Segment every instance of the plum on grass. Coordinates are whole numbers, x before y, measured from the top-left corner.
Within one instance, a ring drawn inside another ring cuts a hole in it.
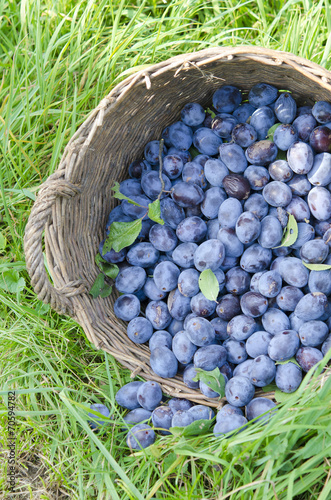
[[[177,411],[186,411],[193,407],[193,403],[185,398],[181,398],[176,397],[172,398],[167,402],[169,406],[172,410],[174,414]]]
[[[147,410],[143,408],[137,408],[133,410],[132,410],[126,414],[123,418],[123,419],[126,423],[127,424],[136,424],[144,422],[148,422],[151,418],[152,414],[152,412]]]
[[[187,411],[183,410],[179,410],[174,413],[174,414],[172,418],[171,427],[185,427],[191,424],[194,420],[193,416]]]
[[[258,419],[255,421],[262,421],[266,423],[275,414],[276,410],[276,404],[271,400],[267,398],[262,397],[258,397],[249,402],[246,408],[246,416],[248,421],[255,419]],[[262,415],[266,413],[266,415]]]
[[[153,410],[152,415],[151,413],[152,418],[152,422],[154,427],[157,428],[158,432],[163,435],[168,435],[171,433],[167,431],[171,426],[172,419],[173,415],[173,412],[169,406],[159,406]]]
[[[121,387],[118,391],[115,396],[116,402],[121,406],[130,410],[140,407],[137,397],[138,390],[143,383],[139,381],[136,381],[125,384],[122,388]]]
[[[93,419],[93,421],[89,421],[89,426],[93,429],[97,430],[99,429],[107,423],[106,420],[109,419],[110,415],[110,411],[104,404],[96,403],[95,403],[90,405],[90,410],[94,411],[99,413],[105,417],[105,419],[96,416],[94,413],[90,412],[88,413],[88,417]]]
[[[210,408],[206,406],[202,405],[193,405],[188,411],[195,421],[200,420],[211,420],[213,419],[215,415],[214,411]]]
[[[221,436],[230,432],[232,433],[229,437],[233,435],[234,431],[240,428],[245,426],[247,423],[247,419],[242,415],[234,414],[229,415],[224,415],[223,418],[216,422],[213,431],[214,435],[217,437]]]
[[[146,448],[155,442],[156,435],[153,429],[149,425],[144,423],[145,424],[137,424],[130,429],[127,436],[126,441],[127,445],[132,449],[138,449]]]
[[[162,393],[161,386],[157,382],[153,381],[147,381],[142,384],[138,389],[137,394],[137,399],[140,405],[147,410],[151,411],[155,409],[160,403],[162,399]]]
[[[216,417],[216,422],[218,422],[224,418],[224,417],[234,415],[239,415],[243,416],[243,411],[239,408],[227,403],[217,412]]]

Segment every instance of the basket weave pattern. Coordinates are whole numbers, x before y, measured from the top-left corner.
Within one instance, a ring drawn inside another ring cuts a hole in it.
[[[291,54],[253,47],[232,48],[214,48],[175,57],[129,77],[118,85],[101,102],[72,137],[65,150],[57,171],[47,179],[40,189],[26,227],[24,242],[27,267],[33,287],[39,298],[61,313],[70,315],[82,326],[89,340],[98,348],[109,352],[123,365],[132,371],[132,376],[138,374],[147,379],[157,380],[162,386],[164,392],[172,396],[186,397],[195,402],[215,406],[222,404],[186,387],[179,376],[165,380],[156,376],[149,367],[149,350],[147,346],[133,344],[126,335],[126,324],[115,317],[112,307],[117,294],[104,299],[93,299],[88,292],[99,271],[94,261],[98,246],[104,235],[104,229],[109,212],[116,204],[111,195],[111,186],[127,177],[127,168],[132,161],[143,156],[144,145],[149,141],[159,139],[163,128],[180,118],[180,111],[186,103],[196,101],[205,107],[210,105],[213,92],[224,84],[235,85],[246,92],[256,83],[267,82],[281,89],[291,90],[294,98],[301,104],[312,104],[318,100],[331,101],[331,73],[315,64]],[[44,238],[47,263],[53,282],[51,283],[45,269],[42,242]]]

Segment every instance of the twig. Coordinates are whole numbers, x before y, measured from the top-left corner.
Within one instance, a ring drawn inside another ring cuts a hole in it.
[[[165,187],[165,185],[164,181],[162,177],[162,171],[163,165],[162,156],[164,144],[164,139],[161,139],[159,142],[159,176],[162,188],[159,194],[157,199],[160,200]]]

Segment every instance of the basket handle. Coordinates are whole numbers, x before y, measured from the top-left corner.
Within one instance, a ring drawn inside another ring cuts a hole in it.
[[[86,291],[86,285],[82,280],[72,281],[68,283],[63,287],[59,289],[54,287],[50,281],[45,268],[43,251],[42,250],[42,237],[45,227],[51,216],[53,205],[57,197],[63,197],[70,198],[80,192],[79,186],[73,184],[63,178],[63,172],[56,172],[41,186],[36,200],[33,206],[28,222],[25,229],[24,246],[27,269],[31,279],[31,283],[39,299],[46,303],[49,303],[53,309],[62,314],[74,315],[74,309],[70,297]]]

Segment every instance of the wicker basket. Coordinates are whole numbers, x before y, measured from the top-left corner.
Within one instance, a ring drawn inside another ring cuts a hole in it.
[[[181,108],[188,102],[196,101],[205,106],[210,105],[213,92],[223,84],[233,84],[246,91],[259,81],[270,83],[281,89],[289,89],[300,104],[312,104],[317,100],[331,101],[331,73],[315,64],[291,54],[252,47],[232,48],[213,48],[172,58],[131,76],[115,87],[91,114],[71,139],[65,150],[58,169],[41,187],[27,224],[24,241],[27,267],[33,287],[39,298],[61,313],[70,315],[82,326],[89,340],[98,348],[109,352],[125,367],[147,379],[157,380],[162,385],[164,392],[172,396],[186,397],[195,402],[215,406],[222,404],[186,387],[180,377],[165,380],[154,375],[149,366],[149,350],[147,346],[133,344],[126,335],[126,325],[114,316],[113,307],[114,297],[93,299],[88,292],[99,271],[94,261],[98,246],[103,237],[107,218],[116,201],[110,196],[113,183],[127,177],[127,166],[134,160],[142,156],[145,144],[160,137],[161,131],[168,125],[179,118]],[[43,237],[47,260],[53,283],[51,284],[45,269],[42,243]]]

